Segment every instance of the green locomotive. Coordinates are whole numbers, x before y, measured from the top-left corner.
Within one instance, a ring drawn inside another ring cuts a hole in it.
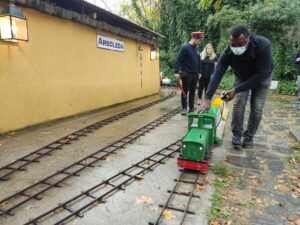
[[[188,132],[184,138],[182,142],[182,151],[180,156],[178,159],[178,166],[184,168],[196,170],[206,172],[208,167],[208,159],[210,155],[213,144],[222,142],[222,136],[218,130],[223,126],[226,119],[225,115],[226,115],[224,104],[221,98],[217,97],[212,104],[208,112],[204,113],[199,113],[193,112],[188,114]]]

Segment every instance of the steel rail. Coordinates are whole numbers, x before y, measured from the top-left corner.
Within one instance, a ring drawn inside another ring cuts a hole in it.
[[[175,183],[176,182],[172,190],[168,190],[168,194],[169,192],[170,194],[165,204],[161,204],[158,206],[162,208],[158,217],[154,223],[150,222],[147,224],[152,225],[159,225],[162,220],[164,211],[168,209],[168,210],[172,210],[183,213],[183,216],[179,224],[182,225],[184,222],[185,218],[187,214],[195,214],[195,212],[189,210],[189,208],[192,198],[200,198],[200,196],[194,194],[195,189],[197,185],[203,185],[203,183],[199,183],[198,180],[200,172],[197,171],[195,174],[195,179],[192,181],[188,180],[184,180],[182,179],[185,173],[184,169],[178,178],[180,179],[174,179]],[[186,205],[184,209],[169,205],[169,204],[171,200],[176,195],[187,196],[188,200]],[[178,192],[177,190],[181,182],[182,183],[192,184],[192,190],[189,192]]]
[[[167,100],[171,98],[175,95],[171,94],[163,98],[141,106],[105,119],[92,124],[85,127],[70,134],[59,139],[36,150],[0,168],[0,181],[5,181],[9,180],[10,176],[15,173],[27,170],[26,166],[32,163],[40,162],[40,159],[46,156],[50,156],[53,151],[60,150],[66,145],[69,145],[76,141],[78,141],[80,137],[84,137],[98,129],[113,122],[132,114],[140,111]]]
[[[83,213],[95,204],[103,203],[117,191],[121,190],[125,190],[125,185],[128,185],[135,181],[140,179],[140,176],[150,171],[153,171],[153,167],[164,164],[166,160],[170,158],[174,158],[174,155],[178,153],[180,148],[180,141],[176,141],[176,142],[166,147],[136,163],[132,165],[126,169],[118,173],[96,185],[84,191],[72,198],[64,202],[44,213],[38,216],[23,225],[35,224],[35,225],[46,218],[48,218],[58,213],[63,211],[65,213],[70,214],[53,223],[56,225],[65,224],[63,223],[68,221],[75,216],[78,217],[83,217]],[[108,187],[109,190],[106,191],[99,196],[95,194],[105,187]],[[83,199],[89,202],[79,206],[77,209],[71,209],[72,206],[73,208],[80,203]],[[118,184],[114,184],[115,181],[125,177],[126,179]],[[135,170],[139,170],[137,172],[133,173]]]
[[[85,169],[90,167],[94,167],[94,164],[99,161],[104,160],[121,149],[127,144],[131,144],[140,137],[144,135],[165,122],[172,117],[179,113],[180,107],[167,113],[161,117],[149,123],[141,128],[118,140],[81,159],[47,177],[31,185],[0,201],[0,216],[6,215],[13,216],[15,215],[14,210],[28,202],[32,200],[42,200],[41,194],[42,194],[53,188],[57,188],[62,187],[60,184],[69,178],[79,176],[79,172],[83,171]]]

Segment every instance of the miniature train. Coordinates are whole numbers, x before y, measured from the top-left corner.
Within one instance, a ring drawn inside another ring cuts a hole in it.
[[[221,97],[216,97],[211,105],[210,109],[206,113],[201,113],[193,112],[188,114],[188,132],[183,139],[182,144],[182,150],[180,155],[177,161],[178,166],[182,168],[190,169],[200,171],[206,174],[208,167],[208,162],[211,152],[214,143],[222,143],[222,135],[224,127],[228,112],[225,103]]]

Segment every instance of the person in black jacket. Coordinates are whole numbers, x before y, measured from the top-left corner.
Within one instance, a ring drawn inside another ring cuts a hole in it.
[[[297,76],[298,74],[297,79],[297,94],[299,99],[298,100],[299,105],[300,103],[300,50],[299,50],[296,56],[295,61],[295,62],[297,66]],[[300,106],[298,106],[299,111],[300,110]]]
[[[205,111],[210,107],[212,98],[219,85],[229,65],[232,69],[234,74],[234,88],[226,93],[225,100],[229,101],[236,97],[233,106],[233,111],[231,127],[233,133],[232,144],[236,147],[249,147],[253,146],[253,138],[258,128],[262,117],[262,113],[266,98],[272,78],[273,62],[271,52],[271,44],[269,40],[264,37],[250,33],[247,27],[239,25],[233,28],[230,33],[229,45],[222,53],[218,62],[207,91],[205,98],[197,111],[201,112]],[[250,90],[251,90],[250,105],[250,113],[247,128],[244,132],[243,128],[245,108],[247,103]],[[244,137],[242,143],[241,140],[242,136]]]
[[[200,105],[202,99],[203,89],[205,93],[206,91],[211,78],[211,76],[213,73],[214,72],[217,60],[217,57],[214,51],[213,45],[211,44],[207,44],[203,50],[200,55],[201,57],[201,67],[202,73],[201,71],[201,76],[198,83],[198,94],[199,100],[198,104]]]
[[[182,45],[177,55],[175,66],[175,75],[176,79],[182,79],[183,88],[185,95],[182,92],[181,97],[182,110],[180,114],[185,115],[187,114],[187,94],[189,97],[189,112],[194,111],[194,105],[195,93],[197,82],[201,74],[201,69],[200,56],[198,47],[201,43],[201,39],[203,38],[204,34],[203,32],[193,32],[191,35],[191,39],[189,42]]]

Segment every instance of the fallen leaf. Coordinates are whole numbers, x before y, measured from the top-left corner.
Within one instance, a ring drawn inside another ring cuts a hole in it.
[[[227,157],[225,157],[224,160],[226,162],[231,162],[231,160]]]
[[[77,223],[77,219],[73,219],[72,221],[72,225],[76,225]]]
[[[158,207],[154,207],[151,209],[155,212],[159,211],[158,210]]]
[[[259,205],[260,204],[263,202],[260,198],[257,198],[256,201]]]
[[[47,132],[45,131],[40,134],[43,135],[51,134],[51,132]]]
[[[97,207],[100,203],[100,201],[98,201],[94,202],[91,206],[91,208]]]
[[[255,179],[259,177],[256,176],[249,176],[250,179]]]
[[[136,175],[135,178],[138,180],[143,180],[144,178],[144,177],[140,175]]]
[[[33,206],[29,206],[25,208],[27,209],[25,210],[31,210],[29,209],[33,208]]]
[[[0,204],[1,207],[7,205],[8,203],[8,201],[6,201]]]
[[[291,196],[296,199],[298,198],[297,195],[292,194]]]
[[[111,161],[112,159],[112,157],[105,157],[106,162],[107,161]]]
[[[231,211],[236,212],[238,212],[240,209],[236,207],[231,207]]]
[[[288,221],[294,221],[298,218],[297,217],[293,215],[289,215],[287,218]]]
[[[293,180],[297,180],[299,178],[296,176],[288,176],[289,179]]]
[[[196,187],[197,190],[204,190],[205,188],[205,186],[203,185],[199,185],[199,183]]]
[[[136,201],[137,201],[138,204],[153,204],[153,201],[151,197],[143,196],[139,196],[141,197],[138,197]]]
[[[164,210],[163,213],[163,215],[166,220],[170,220],[175,218],[175,216],[173,216],[172,212],[169,210]]]
[[[220,225],[219,222],[213,221],[209,223],[211,224],[209,225]]]
[[[229,189],[228,194],[232,196],[236,196],[237,194],[237,192],[233,190],[230,190]]]
[[[205,183],[209,183],[209,182],[208,178],[204,177],[204,179],[203,179]]]

